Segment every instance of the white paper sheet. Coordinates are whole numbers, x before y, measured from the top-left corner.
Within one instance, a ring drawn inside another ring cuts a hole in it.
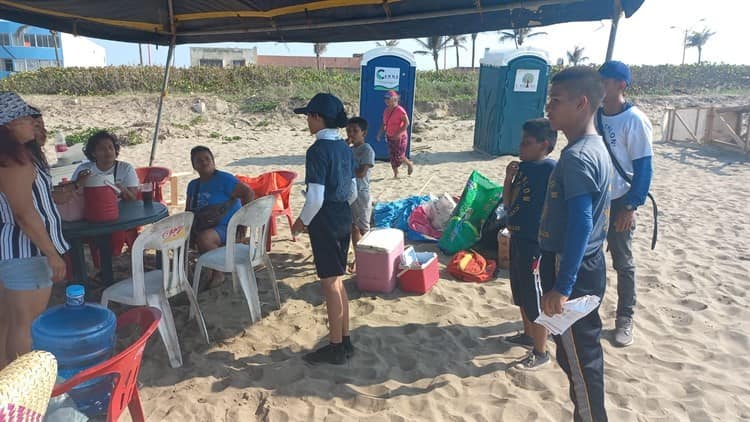
[[[563,313],[550,317],[542,312],[535,322],[545,327],[554,335],[560,335],[568,329],[573,324],[580,319],[587,315],[599,306],[600,300],[599,296],[588,295],[567,301],[563,306]]]

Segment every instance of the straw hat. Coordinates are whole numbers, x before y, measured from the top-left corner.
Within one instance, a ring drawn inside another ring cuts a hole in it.
[[[46,411],[50,397],[57,375],[57,363],[54,356],[50,353],[42,351],[32,351],[16,359],[0,372],[0,421],[4,422],[29,421],[41,420]]]

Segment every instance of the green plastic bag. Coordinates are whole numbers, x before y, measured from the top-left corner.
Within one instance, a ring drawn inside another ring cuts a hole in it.
[[[471,248],[481,238],[481,233],[479,229],[483,226],[502,196],[503,188],[478,172],[473,170],[466,184],[459,202],[453,212],[452,216],[444,230],[438,245],[442,251],[448,254],[453,254],[459,251]]]

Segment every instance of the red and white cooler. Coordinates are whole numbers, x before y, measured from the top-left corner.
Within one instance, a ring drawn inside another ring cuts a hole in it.
[[[383,292],[388,293],[394,290],[396,286],[396,276],[399,271],[401,255],[404,249],[404,235],[402,231],[397,229],[387,228],[372,230],[363,237],[357,245],[355,249],[357,274],[357,286],[359,290],[371,292]]]

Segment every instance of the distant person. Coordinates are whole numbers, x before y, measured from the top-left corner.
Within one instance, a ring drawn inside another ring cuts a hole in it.
[[[218,224],[212,227],[202,227],[194,233],[193,240],[200,254],[222,247],[226,244],[228,224],[232,216],[244,205],[252,201],[255,193],[246,185],[238,180],[234,175],[216,169],[214,157],[210,149],[204,146],[196,146],[190,150],[190,157],[193,169],[197,171],[199,177],[190,181],[187,187],[186,211],[191,211],[195,213],[194,228],[200,225],[201,213],[222,214],[218,216]],[[215,286],[224,280],[224,273],[208,271],[209,283],[203,285],[208,289]]]
[[[562,70],[552,78],[546,110],[553,130],[561,130],[568,141],[550,177],[540,224],[539,236],[541,252],[540,273],[544,294],[541,301],[541,311],[550,316],[562,313],[566,300],[592,294],[603,299],[606,285],[606,267],[603,244],[607,234],[612,166],[605,146],[594,125],[594,115],[604,96],[604,88],[600,75],[592,68],[575,66]],[[553,336],[557,345],[556,359],[568,377],[570,385],[569,391],[574,405],[574,420],[603,422],[607,420],[604,393],[604,370],[603,355],[600,339],[602,325],[598,308],[581,318],[560,336]]]
[[[121,192],[119,198],[130,201],[137,200],[139,180],[134,168],[131,164],[117,160],[121,147],[119,140],[114,134],[106,131],[99,131],[89,138],[84,148],[84,153],[89,162],[84,162],[77,167],[72,176],[77,185],[82,185],[90,175],[113,176],[114,182]]]
[[[66,273],[66,265],[62,255],[70,248],[62,235],[62,221],[52,198],[52,188],[51,177],[35,120],[40,116],[39,111],[28,106],[17,94],[3,91],[0,95],[0,370],[18,356],[31,351],[31,326],[34,319],[46,309],[50,296],[52,283],[62,281]]]
[[[367,121],[361,117],[354,117],[348,120],[346,129],[347,133],[347,142],[351,146],[356,166],[355,172],[357,188],[357,199],[352,206],[352,244],[354,248],[361,239],[370,229],[370,223],[372,212],[372,205],[370,193],[370,175],[375,163],[375,153],[371,146],[365,142],[368,126]],[[349,265],[349,272],[356,272],[356,261]]]
[[[406,163],[409,175],[413,174],[413,162],[406,157],[406,152],[408,145],[408,128],[410,123],[407,112],[403,107],[399,105],[399,93],[393,90],[386,92],[384,96],[386,107],[383,113],[383,119],[382,124],[375,139],[380,141],[384,133],[386,139],[389,153],[390,161],[394,174],[394,178],[398,178],[398,172],[402,164]]]
[[[624,63],[617,61],[608,61],[600,67],[599,72],[604,80],[605,96],[597,115],[597,127],[610,148],[612,161],[616,161],[632,183],[628,183],[616,168],[612,182],[612,199],[609,230],[607,239],[612,258],[614,268],[617,272],[617,290],[618,296],[614,343],[623,348],[634,343],[633,323],[634,309],[636,303],[635,266],[632,250],[632,240],[635,229],[635,213],[638,207],[644,204],[648,194],[653,174],[652,157],[652,126],[647,116],[637,107],[625,100],[625,92],[631,82],[631,74],[629,69]]]
[[[305,181],[307,188],[305,203],[293,227],[293,233],[308,232],[317,274],[320,280],[325,299],[328,318],[329,344],[307,354],[302,358],[312,365],[324,363],[341,365],[354,354],[354,347],[349,335],[349,312],[348,297],[342,279],[346,271],[352,224],[351,206],[357,198],[354,157],[351,149],[339,135],[339,129],[347,126],[347,118],[341,101],[332,94],[320,93],[315,95],[305,107],[294,109],[295,114],[306,114],[309,129],[316,139],[306,152]]]
[[[510,244],[510,282],[514,305],[519,306],[525,332],[514,336],[506,337],[505,341],[532,348],[529,354],[515,367],[524,370],[536,370],[551,362],[546,347],[548,333],[545,327],[532,322],[539,316],[541,293],[537,291],[532,266],[541,254],[538,241],[539,226],[550,174],[555,166],[555,160],[546,157],[554,150],[557,138],[557,132],[551,129],[549,121],[545,117],[526,121],[523,126],[519,157],[521,162],[513,161],[507,165],[504,186],[503,204],[508,216],[507,227],[511,233]]]

